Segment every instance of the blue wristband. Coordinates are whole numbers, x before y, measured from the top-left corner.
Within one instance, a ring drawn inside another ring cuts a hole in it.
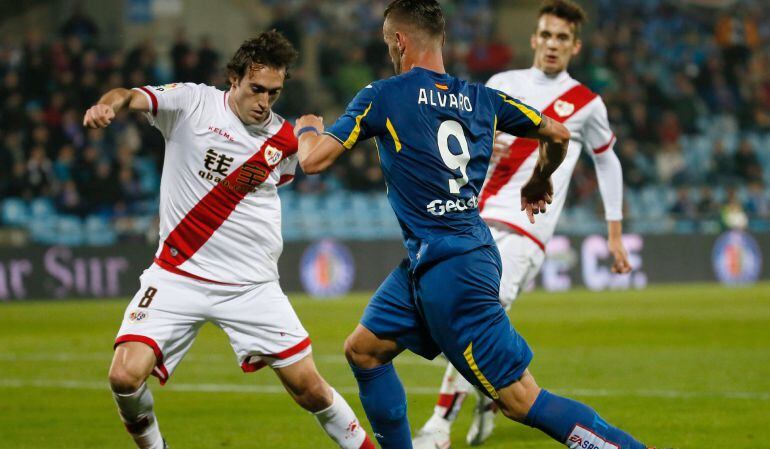
[[[316,127],[312,126],[307,126],[302,128],[297,131],[296,136],[298,138],[303,134],[307,132],[315,132],[316,135],[319,135],[320,133]]]

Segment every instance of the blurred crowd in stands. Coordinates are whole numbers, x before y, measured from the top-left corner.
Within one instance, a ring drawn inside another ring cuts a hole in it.
[[[694,7],[680,7],[661,0],[597,0],[597,13],[583,33],[584,49],[569,68],[572,75],[602,95],[619,142],[615,149],[623,164],[629,223],[649,223],[638,228],[643,232],[669,231],[663,223],[710,220],[725,223],[724,214],[743,214],[755,230],[770,230],[770,10],[757,1],[741,1],[726,11]],[[213,84],[225,89],[224,65],[231,54],[222,54],[207,36],[193,42],[181,28],[171,46],[162,55],[149,39],[125,51],[100,46],[100,28],[86,13],[76,12],[54,34],[31,29],[23,36],[0,36],[0,201],[10,198],[46,199],[59,214],[84,218],[96,216],[119,224],[127,234],[142,232],[133,228],[129,218],[155,216],[163,158],[163,138],[140,115],[120,115],[105,131],[82,128],[82,113],[109,89],[180,81]],[[269,27],[281,30],[305,55],[314,54],[315,70],[307,70],[307,61],[301,61],[275,109],[290,119],[310,111],[335,117],[355,93],[372,80],[390,76],[393,70],[381,37],[381,14],[387,0],[321,2],[308,0],[262,0],[273,12]],[[447,69],[455,75],[481,81],[502,70],[529,67],[531,55],[516,53],[497,31],[495,17],[501,2],[491,0],[443,1],[448,19]],[[291,188],[297,193],[384,192],[375,148],[366,147],[350,153],[328,175],[299,177]],[[596,180],[589,157],[582,158],[576,169],[567,207],[600,224],[602,220]]]

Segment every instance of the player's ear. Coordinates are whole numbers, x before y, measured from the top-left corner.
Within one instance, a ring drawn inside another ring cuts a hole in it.
[[[535,50],[537,45],[537,37],[535,33],[533,33],[530,38],[530,43],[532,51],[533,50]]]
[[[582,40],[578,38],[575,38],[575,43],[572,51],[572,55],[574,56],[578,54],[581,51],[582,47]]]

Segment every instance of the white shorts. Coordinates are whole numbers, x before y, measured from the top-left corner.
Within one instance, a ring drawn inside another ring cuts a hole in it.
[[[141,287],[126,309],[121,327],[116,338],[115,347],[122,343],[132,341],[145,343],[153,349],[157,358],[157,364],[153,373],[164,384],[191,346],[201,326],[206,322],[213,322],[227,334],[238,361],[244,372],[252,372],[268,365],[275,368],[288,366],[302,359],[311,352],[310,339],[287,298],[276,281],[244,286],[214,284],[171,273],[153,264],[140,277]]]
[[[499,250],[502,261],[502,272],[500,288],[500,302],[507,309],[527,285],[532,282],[541,268],[545,258],[545,254],[541,247],[528,237],[524,236],[501,224],[491,223],[490,230]]]

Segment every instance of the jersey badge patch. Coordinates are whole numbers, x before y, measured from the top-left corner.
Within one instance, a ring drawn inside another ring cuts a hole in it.
[[[280,162],[283,155],[282,151],[268,144],[264,151],[265,160],[271,167],[276,165]]]
[[[573,114],[575,110],[575,104],[571,103],[561,100],[557,100],[553,106],[555,112],[561,117],[567,117]]]
[[[156,91],[161,93],[164,92],[181,87],[184,84],[180,83],[170,83],[172,84],[167,84],[159,86],[153,86],[152,89]]]

